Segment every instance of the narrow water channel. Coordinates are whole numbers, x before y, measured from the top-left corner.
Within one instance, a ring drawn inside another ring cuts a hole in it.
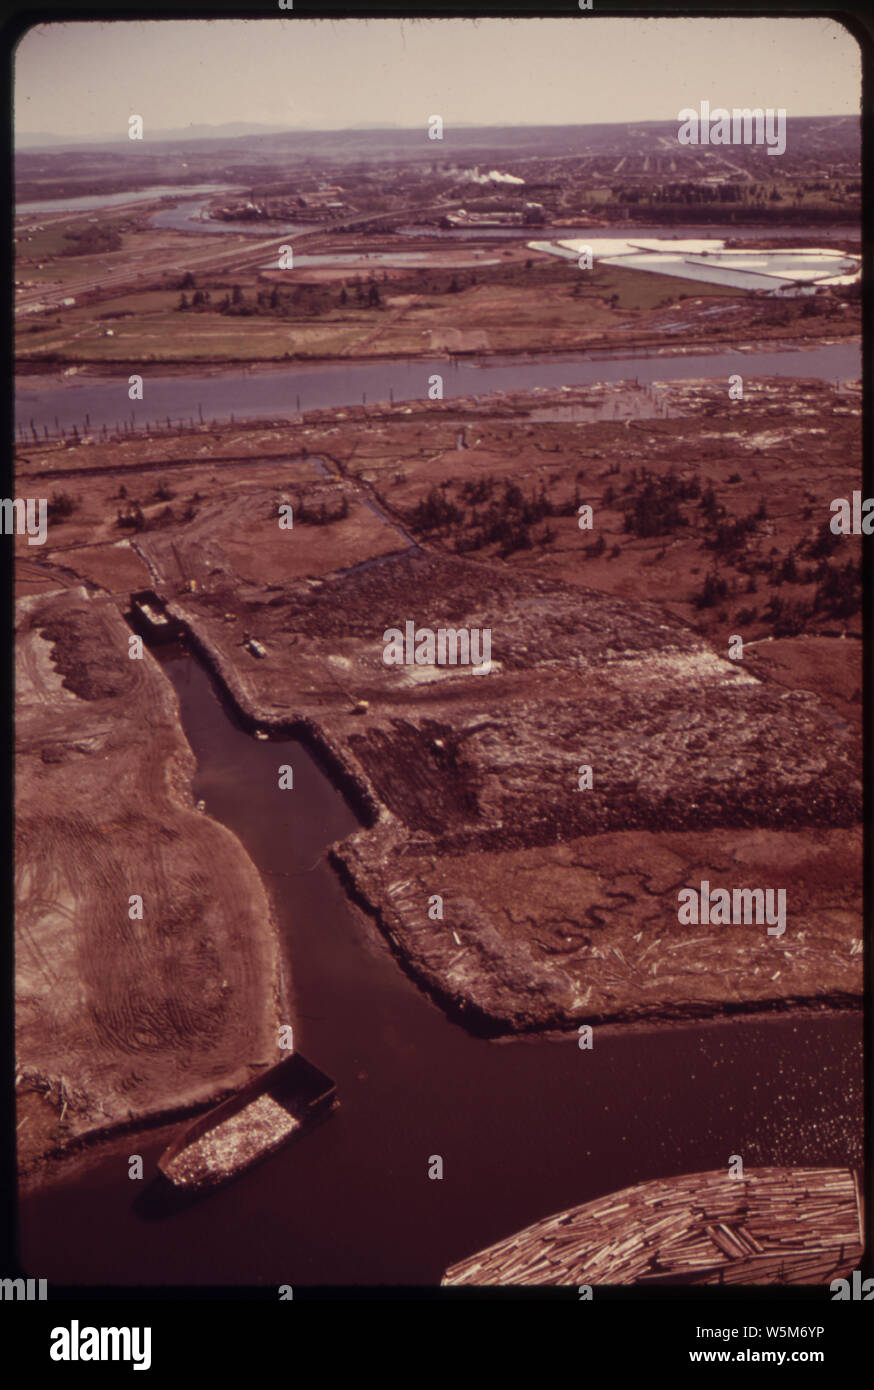
[[[236,1182],[171,1215],[156,1215],[135,1199],[125,1157],[106,1156],[22,1201],[22,1256],[28,1271],[67,1284],[436,1284],[447,1265],[543,1216],[640,1180],[725,1166],[738,1153],[746,1164],[847,1164],[862,1159],[862,1025],[858,1014],[823,1015],[640,1031],[596,1030],[593,1051],[580,1051],[576,1038],[496,1044],[470,1036],[447,1018],[405,975],[374,928],[351,906],[325,856],[326,846],[355,830],[358,821],[312,756],[297,741],[257,741],[234,722],[198,661],[175,646],[158,655],[180,699],[184,729],[199,762],[193,794],[243,841],[273,895],[293,987],[295,1042],[302,1052],[336,1079],[342,1106],[325,1123]],[[149,1175],[166,1140],[147,1135],[124,1150],[142,1153]],[[294,766],[294,791],[278,790],[278,764]],[[428,1179],[429,1157],[439,1153],[445,1162],[442,1182]]]

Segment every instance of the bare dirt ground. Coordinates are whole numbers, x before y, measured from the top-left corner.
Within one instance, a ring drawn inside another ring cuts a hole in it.
[[[414,517],[423,497],[430,500],[419,516],[418,537],[442,551],[504,561],[506,565],[635,600],[644,593],[696,627],[726,651],[733,633],[752,643],[774,636],[861,634],[857,573],[846,576],[856,600],[843,603],[839,582],[824,569],[860,565],[862,538],[827,536],[831,501],[861,486],[853,460],[858,457],[861,398],[858,388],[834,389],[819,381],[748,380],[743,402],[729,402],[726,384],[701,380],[636,388],[628,384],[503,398],[492,410],[445,416],[446,426],[418,440],[414,426],[426,416],[419,406],[408,423],[414,446],[399,454],[397,432],[381,419],[345,447],[339,438],[331,446],[339,465],[355,480],[367,480],[382,506],[395,515]],[[592,529],[579,529],[578,504],[593,507]],[[507,495],[508,479],[522,495]]]
[[[849,1002],[859,989],[860,797],[857,736],[818,696],[759,681],[659,610],[461,560],[441,560],[419,553],[285,588],[280,603],[248,612],[269,659],[237,654],[207,595],[179,602],[240,704],[265,726],[298,718],[314,721],[379,817],[336,851],[336,860],[359,898],[377,915],[410,970],[448,1004],[496,1032],[604,1019],[690,1015],[771,1003]],[[492,628],[493,670],[484,676],[447,669],[384,666],[381,633],[413,614],[418,625]],[[790,923],[779,942],[759,926],[680,928],[677,891],[706,879],[717,886],[785,889]],[[594,769],[593,789],[577,790],[581,763]],[[443,899],[441,920],[431,920],[428,910],[435,893]],[[352,713],[352,699],[369,702],[365,716]]]
[[[24,924],[47,932],[52,954],[63,909],[119,952],[101,974],[58,942],[73,997],[89,1001],[46,1031],[41,1010],[61,1008],[22,947],[22,1062],[53,1084],[81,1132],[224,1078],[240,1059],[266,1055],[274,947],[255,933],[262,956],[234,956],[233,941],[269,920],[256,874],[226,833],[190,808],[189,760],[169,689],[155,666],[107,659],[127,630],[119,617],[132,587],[155,586],[185,619],[207,659],[254,723],[310,731],[357,791],[366,824],[334,853],[350,892],[380,923],[405,967],[449,1009],[491,1034],[570,1026],[589,1020],[669,1019],[758,1009],[849,1006],[861,997],[859,537],[824,538],[831,500],[859,487],[859,393],[814,383],[757,381],[733,404],[722,381],[607,387],[307,414],[296,421],[21,450],[19,495],[68,494],[73,510],[51,523],[44,553],[17,542],[22,610],[19,736]],[[152,925],[117,921],[132,869],[144,859],[210,924],[173,941],[165,934],[139,941],[144,995],[134,992],[122,946]],[[420,626],[490,629],[492,670],[385,665],[383,633],[410,620]],[[677,893],[706,879],[715,887],[786,889],[786,934],[770,936],[763,924],[680,926]],[[208,935],[215,945],[209,968],[178,995],[166,985],[167,955]],[[101,588],[100,597],[48,593],[80,577]],[[99,826],[122,820],[124,832],[108,838],[118,866],[107,868]],[[78,614],[68,640],[53,607],[66,603]],[[171,1009],[173,1029],[162,1042],[149,1029]],[[232,1017],[223,1012],[222,979],[238,990]],[[92,913],[62,897],[72,878]],[[593,506],[593,529],[578,527],[580,504]],[[293,505],[293,529],[278,527],[281,504]],[[578,790],[579,766],[592,766],[592,789]],[[727,659],[732,635],[744,640],[742,660]],[[37,627],[54,634],[57,671]],[[443,900],[443,918],[428,915],[435,894]],[[206,1051],[208,1029],[228,1044]],[[250,636],[264,644],[263,660],[245,645]],[[216,874],[240,874],[239,892]],[[92,624],[109,637],[84,642]]]
[[[111,599],[74,586],[19,599],[16,632],[16,997],[19,1166],[26,1174],[46,1157],[100,1133],[201,1102],[246,1078],[250,1064],[274,1060],[279,999],[278,956],[268,900],[251,863],[232,834],[194,809],[189,788],[195,760],[181,732],[173,689],[152,658],[128,659],[129,630]],[[129,917],[131,894],[143,897],[143,919]]]

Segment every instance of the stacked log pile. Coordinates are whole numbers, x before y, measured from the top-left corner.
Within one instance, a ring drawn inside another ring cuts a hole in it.
[[[862,1251],[863,1214],[860,1182],[853,1170],[826,1168],[760,1168],[733,1179],[721,1170],[646,1182],[552,1216],[447,1269],[444,1285],[609,1285],[683,1283],[719,1284],[825,1284],[858,1266]]]

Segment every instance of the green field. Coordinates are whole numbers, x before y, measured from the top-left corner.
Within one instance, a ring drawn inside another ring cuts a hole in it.
[[[744,297],[748,292],[718,285],[638,270],[596,266],[592,273],[592,281],[595,294],[609,299],[614,293],[619,295],[618,307],[625,310],[639,310],[667,306],[684,298],[696,298]]]
[[[38,223],[38,215],[34,214],[27,220],[42,226],[42,230],[25,231],[21,229],[15,231],[16,242],[15,249],[17,257],[26,257],[41,261],[48,261],[54,258],[68,259],[64,254],[76,245],[65,233],[80,234],[98,225],[101,229],[132,228],[134,224],[130,211],[114,214],[104,211],[100,213],[81,213],[74,216],[47,218],[46,223]],[[25,278],[29,278],[28,271],[34,267],[23,267]],[[74,261],[81,261],[85,258],[73,257]]]

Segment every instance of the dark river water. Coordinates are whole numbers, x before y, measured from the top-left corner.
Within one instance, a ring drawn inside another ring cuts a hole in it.
[[[303,410],[368,403],[428,400],[429,378],[436,373],[442,377],[444,398],[501,391],[516,391],[637,379],[643,382],[726,376],[739,371],[745,377],[772,375],[846,381],[860,378],[861,350],[850,342],[800,351],[693,353],[666,356],[575,355],[562,358],[494,357],[450,359],[439,357],[410,360],[294,365],[270,371],[234,371],[207,376],[160,376],[145,372],[142,402],[128,400],[128,373],[120,373],[117,381],[82,380],[72,385],[42,384],[38,376],[16,380],[16,428],[23,430],[62,427],[83,429],[87,414],[91,430],[132,420],[137,424],[196,419],[201,408],[205,421],[254,418],[278,418]]]
[[[199,762],[194,794],[242,839],[274,897],[295,998],[292,1016],[296,1047],[337,1080],[341,1106],[325,1123],[231,1185],[170,1214],[127,1177],[127,1153],[142,1153],[148,1179],[167,1137],[142,1137],[22,1202],[22,1258],[29,1273],[62,1283],[302,1285],[325,1284],[435,1284],[449,1264],[545,1215],[641,1180],[725,1166],[738,1153],[747,1167],[765,1164],[847,1164],[860,1161],[862,1118],[861,1021],[854,1013],[630,1032],[596,1029],[593,1051],[580,1051],[575,1038],[494,1044],[471,1036],[446,1018],[404,974],[375,930],[350,908],[323,850],[355,829],[358,821],[311,756],[297,741],[259,742],[232,722],[196,659],[169,647],[159,657],[179,696],[185,730]],[[284,762],[294,769],[294,791],[279,791],[277,769]],[[444,1180],[428,1179],[429,1158],[443,1157]]]

